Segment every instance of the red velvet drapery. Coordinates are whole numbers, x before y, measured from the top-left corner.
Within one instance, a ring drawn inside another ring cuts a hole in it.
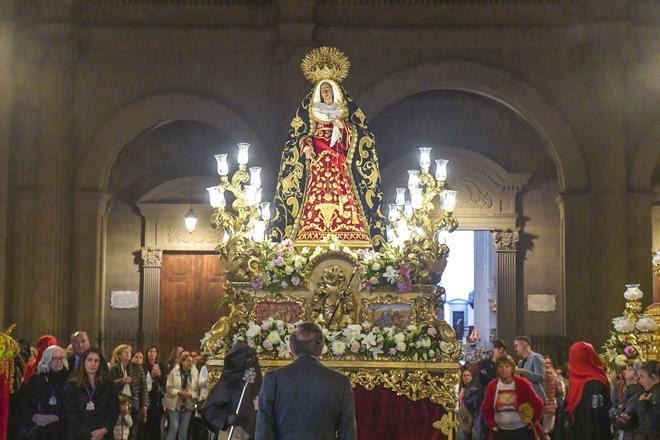
[[[397,396],[396,393],[382,387],[377,387],[370,391],[356,385],[354,389],[356,415],[358,431],[358,440],[443,440],[447,438],[441,431],[433,427],[433,423],[440,420],[447,413],[442,407],[433,403],[428,399],[413,401],[404,396]]]

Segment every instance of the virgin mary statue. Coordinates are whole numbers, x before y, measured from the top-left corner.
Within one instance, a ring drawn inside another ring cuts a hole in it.
[[[310,52],[303,61],[301,67],[306,78],[315,85],[304,98],[291,122],[287,140],[284,146],[274,202],[274,213],[271,223],[271,236],[276,242],[289,237],[297,245],[315,245],[331,234],[351,247],[380,247],[384,241],[385,222],[382,208],[383,200],[378,162],[373,134],[369,130],[365,115],[339,83],[348,75],[349,62],[346,56],[335,48],[321,47]]]

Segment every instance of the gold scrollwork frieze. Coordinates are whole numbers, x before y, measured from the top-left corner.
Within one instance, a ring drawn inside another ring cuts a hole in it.
[[[397,395],[404,396],[411,400],[415,401],[428,398],[432,402],[441,406],[447,411],[454,411],[457,405],[456,385],[459,379],[459,373],[455,371],[448,371],[441,375],[424,370],[405,370],[401,369],[387,370],[339,370],[350,379],[354,386],[359,385],[370,391],[380,385],[395,392]]]

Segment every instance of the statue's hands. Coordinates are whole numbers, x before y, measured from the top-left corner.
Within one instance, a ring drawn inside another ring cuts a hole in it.
[[[314,156],[314,152],[312,147],[306,147],[303,151],[305,156],[307,160],[312,160]]]
[[[337,119],[334,119],[332,122],[334,126],[339,127],[337,128],[342,129],[344,128],[344,124],[341,120]]]

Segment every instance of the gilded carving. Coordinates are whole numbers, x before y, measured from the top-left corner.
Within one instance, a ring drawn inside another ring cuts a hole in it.
[[[337,265],[333,265],[324,269],[323,275],[321,280],[314,292],[311,307],[311,317],[315,322],[323,327],[329,326],[330,329],[341,328],[353,322],[352,317],[355,311],[355,299],[350,287],[352,279],[348,279],[343,269]]]

